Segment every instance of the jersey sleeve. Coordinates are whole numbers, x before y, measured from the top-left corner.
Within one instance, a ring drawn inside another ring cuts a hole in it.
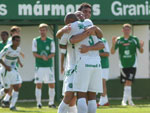
[[[51,43],[51,51],[49,52],[54,53],[55,53],[55,44],[53,40]]]
[[[88,27],[89,26],[93,26],[93,22],[89,19],[85,19],[84,22],[84,24]]]
[[[6,52],[7,54],[8,48],[4,47],[0,53],[0,58],[1,60],[4,55],[5,57]]]
[[[60,43],[60,45],[67,45],[68,39],[69,35],[68,37],[69,34],[65,33],[61,38]]]
[[[138,38],[135,38],[136,42],[137,43],[135,43],[137,48],[140,49],[140,43]]]
[[[110,53],[110,51],[109,46],[107,40],[104,44],[105,49],[104,47],[104,52]]]
[[[32,44],[32,52],[37,52],[37,43],[36,39],[33,39]]]

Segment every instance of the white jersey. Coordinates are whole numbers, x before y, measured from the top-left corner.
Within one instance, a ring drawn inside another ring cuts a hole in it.
[[[18,61],[19,55],[20,57],[21,48],[19,47],[18,46],[16,50],[12,49],[11,45],[8,45],[4,47],[4,48],[0,53],[0,59],[4,59],[3,60],[6,65],[11,67],[12,68],[17,68],[16,65],[16,64]]]
[[[99,52],[97,51],[90,51],[86,53],[80,53],[80,49],[81,45],[83,45],[90,46],[95,44],[100,41],[98,39],[96,36],[90,36],[84,39],[84,40],[80,42],[75,44],[75,51],[76,59],[77,61],[80,57],[84,56],[89,57],[98,57],[99,59]],[[71,39],[71,36],[76,35],[81,33],[88,27],[93,25],[93,23],[88,19],[87,19],[83,22],[78,21],[71,24],[71,32],[69,34]]]
[[[65,34],[61,37],[60,44],[63,45],[67,45],[67,51],[66,64],[66,69],[73,69],[75,65],[75,56],[74,45],[73,45],[69,43],[68,42],[68,38],[70,37],[69,34]]]

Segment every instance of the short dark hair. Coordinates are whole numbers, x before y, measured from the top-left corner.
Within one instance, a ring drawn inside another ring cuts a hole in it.
[[[16,38],[20,39],[20,36],[16,35],[12,37],[12,41],[14,41]]]
[[[4,34],[8,36],[9,36],[9,33],[6,31],[3,31],[0,33],[1,35]]]
[[[90,8],[91,9],[92,8],[90,4],[88,3],[82,3],[78,9],[80,11],[84,8]]]
[[[69,13],[65,16],[64,20],[65,24],[68,24],[73,22],[78,21],[78,20],[77,16],[73,13]]]

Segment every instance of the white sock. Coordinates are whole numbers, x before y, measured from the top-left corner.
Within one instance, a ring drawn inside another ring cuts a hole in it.
[[[123,100],[125,102],[127,102],[128,98],[128,86],[124,86],[124,87]]]
[[[49,105],[55,104],[54,103],[55,93],[55,89],[53,88],[49,88]]]
[[[62,100],[58,108],[58,113],[67,113],[69,108],[69,105],[64,103],[63,100]]]
[[[18,99],[19,92],[13,91],[12,96],[10,107],[10,108],[15,106],[16,103]]]
[[[37,105],[41,104],[41,89],[36,88],[35,93],[37,104]]]
[[[132,101],[132,97],[131,90],[131,86],[126,86],[127,88],[128,97],[128,101]]]
[[[85,98],[81,98],[77,100],[77,105],[78,113],[87,113],[88,111],[88,105],[87,107],[86,99]]]
[[[96,113],[97,105],[96,104],[96,100],[91,100],[89,101],[88,102],[88,113]]]
[[[75,105],[70,107],[69,108],[68,113],[77,113],[77,106]]]
[[[100,96],[100,100],[99,103],[100,105],[104,105],[104,104],[108,103],[108,99],[107,95],[103,96]]]
[[[0,91],[0,100],[5,94],[4,89],[3,87]]]
[[[8,94],[6,94],[3,100],[4,101],[9,101],[11,96]]]

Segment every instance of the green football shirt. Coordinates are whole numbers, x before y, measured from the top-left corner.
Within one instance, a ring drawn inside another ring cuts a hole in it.
[[[55,53],[55,47],[54,42],[52,38],[47,37],[45,41],[41,40],[41,39],[40,35],[39,37],[34,38],[32,47],[32,51],[38,53],[36,54],[48,56],[52,53]],[[53,66],[53,62],[51,57],[48,61],[46,61],[42,60],[44,59],[39,58],[35,58],[36,67],[52,67]]]
[[[136,50],[137,48],[140,49],[140,46],[138,38],[134,36],[131,36],[127,39],[126,39],[122,36],[120,37],[118,37],[115,47],[116,50],[118,48],[119,49],[120,65],[121,68],[136,67],[136,60],[137,54]]]
[[[0,51],[5,47],[7,43],[2,43],[4,42],[0,41]]]

